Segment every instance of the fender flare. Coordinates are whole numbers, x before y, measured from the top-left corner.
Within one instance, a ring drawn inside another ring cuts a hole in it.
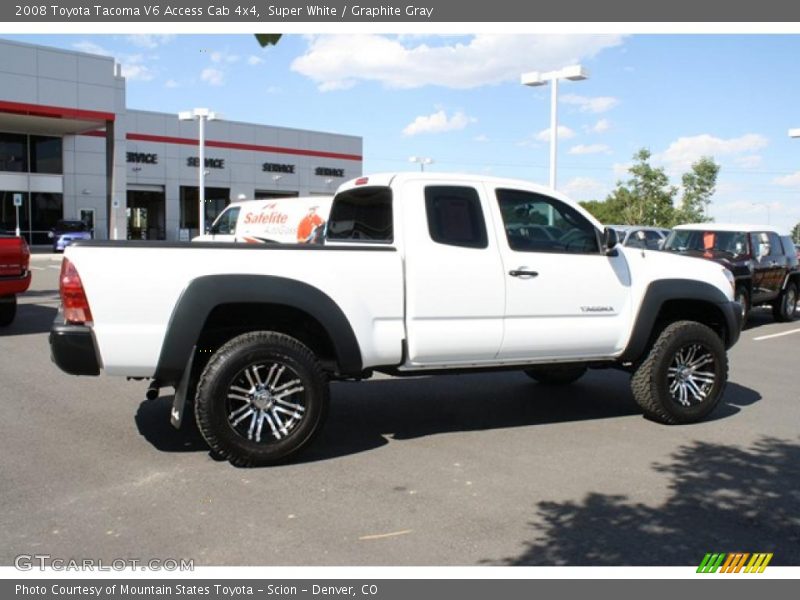
[[[308,284],[287,278],[265,275],[224,274],[199,277],[191,282],[181,295],[170,318],[162,346],[154,378],[162,385],[173,385],[178,383],[192,355],[193,349],[212,310],[223,304],[276,304],[295,308],[309,314],[322,325],[332,342],[340,370],[343,374],[356,375],[362,371],[362,356],[354,331],[342,310],[327,294]]]
[[[643,297],[626,347],[618,360],[625,362],[632,362],[638,360],[646,350],[659,314],[665,303],[674,300],[702,301],[718,308],[725,322],[727,338],[723,340],[728,349],[738,340],[741,324],[740,311],[735,309],[735,303],[728,300],[724,293],[716,287],[706,282],[678,278],[654,281],[650,283]]]

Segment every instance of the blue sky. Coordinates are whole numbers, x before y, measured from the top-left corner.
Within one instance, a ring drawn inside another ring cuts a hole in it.
[[[548,170],[549,88],[528,88],[518,83],[522,71],[549,70],[580,61],[591,73],[589,80],[563,83],[560,88],[559,125],[565,127],[559,139],[559,189],[579,200],[603,199],[621,177],[637,148],[647,147],[678,183],[682,172],[701,155],[712,155],[722,166],[711,214],[719,221],[767,222],[791,227],[800,220],[800,139],[789,139],[787,129],[800,126],[800,77],[797,70],[800,36],[794,35],[441,35],[285,35],[277,47],[261,49],[250,35],[5,35],[9,39],[116,56],[128,78],[128,107],[171,112],[206,105],[230,119],[359,135],[364,138],[364,172],[415,169],[407,160],[413,155],[433,158],[432,170],[477,172],[547,182]]]

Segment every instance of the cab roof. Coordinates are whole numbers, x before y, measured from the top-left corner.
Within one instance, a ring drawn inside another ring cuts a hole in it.
[[[785,236],[790,234],[784,228],[775,226],[762,224],[720,223],[708,222],[710,223],[699,223],[678,225],[673,229],[678,230],[733,232],[741,232],[745,233],[758,232],[773,232],[781,236]]]

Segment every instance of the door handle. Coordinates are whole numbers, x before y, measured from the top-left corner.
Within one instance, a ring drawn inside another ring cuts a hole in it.
[[[533,278],[538,276],[538,272],[530,270],[526,267],[521,267],[514,270],[509,271],[509,275],[515,277],[526,278]]]

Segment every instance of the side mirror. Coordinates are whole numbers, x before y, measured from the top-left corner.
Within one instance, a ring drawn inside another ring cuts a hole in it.
[[[218,230],[216,226],[212,224],[207,226],[205,232],[207,234],[214,235],[218,233]]]
[[[612,228],[605,227],[603,234],[603,246],[606,254],[610,254],[614,249],[619,242],[617,232]]]

